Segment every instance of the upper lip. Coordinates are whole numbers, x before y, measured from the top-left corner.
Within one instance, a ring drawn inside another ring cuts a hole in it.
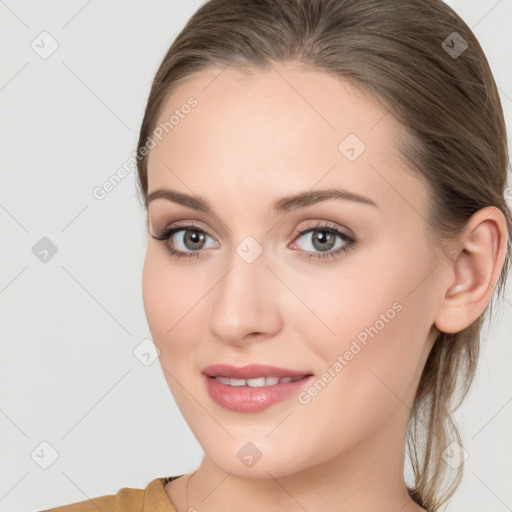
[[[201,372],[210,377],[215,377],[222,376],[231,378],[246,379],[261,377],[295,377],[311,375],[311,372],[305,371],[299,371],[286,368],[259,364],[252,364],[240,367],[236,367],[228,364],[216,364],[205,367]]]

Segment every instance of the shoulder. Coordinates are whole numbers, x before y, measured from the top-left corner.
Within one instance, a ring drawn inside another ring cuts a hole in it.
[[[111,512],[148,512],[156,509],[162,512],[176,512],[167,495],[164,488],[165,484],[176,477],[160,477],[150,481],[146,488],[137,488],[123,487],[116,494],[106,495],[85,500],[40,511],[41,512],[96,512],[100,511]]]

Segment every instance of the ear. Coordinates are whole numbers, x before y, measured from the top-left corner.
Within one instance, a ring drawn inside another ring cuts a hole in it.
[[[452,256],[446,276],[441,291],[444,295],[439,301],[434,323],[437,329],[446,333],[455,333],[464,329],[480,316],[489,303],[504,263],[507,249],[508,233],[505,216],[498,208],[490,206],[479,210],[472,215],[461,238],[458,250]]]

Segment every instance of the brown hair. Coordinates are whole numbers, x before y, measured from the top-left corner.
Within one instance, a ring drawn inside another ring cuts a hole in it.
[[[138,186],[145,203],[147,195],[147,155],[141,152],[154,129],[165,101],[183,81],[204,68],[231,65],[239,69],[266,68],[273,62],[293,62],[347,80],[378,98],[405,128],[409,138],[396,142],[412,171],[427,182],[430,189],[427,228],[435,247],[441,247],[445,255],[456,255],[452,246],[460,236],[470,216],[482,207],[495,206],[505,215],[509,237],[505,262],[497,283],[498,295],[503,291],[511,259],[512,218],[504,197],[508,159],[506,129],[499,95],[487,60],[474,34],[461,18],[440,0],[209,0],[195,13],[171,45],[154,78],[141,128],[138,146]],[[485,311],[467,328],[457,333],[439,332],[421,376],[410,418],[406,443],[416,482],[408,493],[416,503],[434,512],[454,493],[462,477],[462,465],[447,490],[441,490],[447,470],[441,454],[453,440],[462,445],[452,414],[467,394],[475,375],[483,322],[491,313],[495,292]],[[458,402],[454,403],[456,391],[461,392]]]

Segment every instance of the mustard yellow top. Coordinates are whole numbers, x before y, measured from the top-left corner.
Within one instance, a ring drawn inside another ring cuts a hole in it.
[[[140,489],[124,487],[119,490],[115,495],[107,495],[49,509],[39,512],[147,512],[177,512],[166,493],[164,487],[168,482],[183,475],[168,477],[162,477],[152,480],[145,489]]]

